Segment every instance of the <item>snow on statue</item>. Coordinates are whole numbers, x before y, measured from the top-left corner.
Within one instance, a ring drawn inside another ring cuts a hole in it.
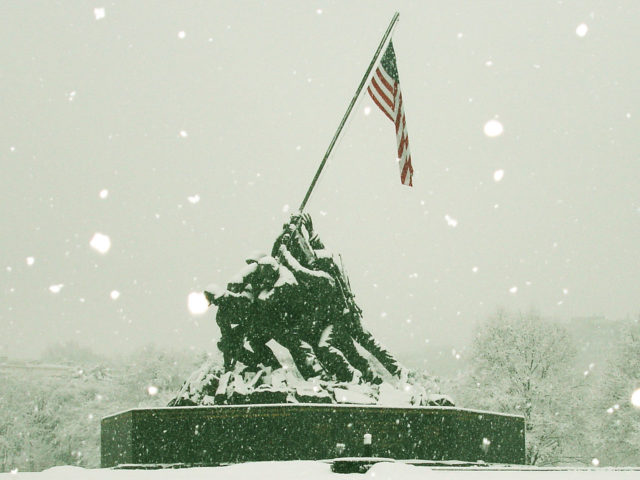
[[[356,303],[346,274],[342,266],[326,248],[314,230],[311,216],[293,215],[275,242],[270,254],[255,252],[246,259],[246,266],[223,288],[213,286],[204,291],[209,304],[217,307],[216,321],[221,331],[221,338],[218,344],[224,359],[223,370],[208,361],[187,380],[169,406],[228,404],[317,402],[330,403],[375,403],[415,405],[453,405],[447,397],[428,393],[423,387],[411,384],[409,373],[362,325],[362,311]]]

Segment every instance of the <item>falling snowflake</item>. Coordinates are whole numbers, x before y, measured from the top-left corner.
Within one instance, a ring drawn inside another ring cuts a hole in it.
[[[90,242],[90,246],[100,253],[105,255],[111,247],[111,242],[110,237],[106,235],[98,232],[96,232],[93,236]]]
[[[475,267],[471,267],[473,268],[471,269],[473,273],[477,273],[479,270],[480,269],[476,266],[473,266]]]
[[[110,295],[111,299],[116,300],[120,297],[120,292],[116,290],[114,290],[110,292]]]
[[[180,39],[184,39],[186,36],[186,32],[184,31],[180,31],[178,34],[178,38]]]
[[[106,189],[102,189],[99,194],[100,198],[102,199],[106,199],[108,197],[109,193],[110,192]]]
[[[598,459],[597,458],[593,458],[591,462],[592,465],[596,467],[599,466],[600,463]]]
[[[632,393],[631,398],[631,402],[634,407],[639,408],[640,408],[640,388],[638,388]]]
[[[31,256],[26,258],[26,262],[28,266],[32,266],[33,265],[35,261],[34,257]]]
[[[94,8],[94,15],[96,20],[99,20],[105,18],[106,14],[105,8],[103,7],[96,7],[98,8]]]
[[[509,288],[509,292],[513,294],[517,293],[518,289],[518,287],[516,286],[511,286],[513,287]]]
[[[148,394],[152,396],[156,395],[158,392],[158,387],[151,385],[147,387],[147,390]]]
[[[588,32],[588,27],[586,24],[582,23],[576,28],[576,35],[580,37],[585,37]]]
[[[492,119],[485,123],[484,128],[484,132],[486,136],[491,137],[495,137],[499,136],[503,133],[504,129],[502,124],[498,120]]]
[[[371,111],[371,107],[369,106],[365,106],[364,109],[364,115],[369,115]]]
[[[200,200],[200,196],[197,194],[195,194],[195,195],[187,197],[189,202],[193,204],[195,204],[199,202]]]
[[[283,205],[282,210],[283,213],[287,213],[290,209],[290,206],[288,204],[284,204],[286,205]]]
[[[188,137],[188,133],[184,130],[181,130],[179,133],[180,137],[182,138],[186,138]]]
[[[208,308],[209,304],[206,298],[203,293],[199,292],[190,292],[187,298],[187,305],[189,310],[191,314],[196,315],[200,315],[206,312]]]
[[[60,292],[62,289],[64,285],[62,284],[54,284],[50,286],[49,287],[49,291],[56,294]]]
[[[493,177],[495,182],[499,182],[503,179],[504,175],[504,171],[503,169],[499,169],[494,172]]]
[[[447,214],[444,218],[448,226],[455,228],[458,224],[458,220],[454,218]]]

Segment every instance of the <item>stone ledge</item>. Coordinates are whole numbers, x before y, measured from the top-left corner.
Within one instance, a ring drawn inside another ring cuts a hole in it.
[[[366,432],[373,435],[371,456],[401,459],[480,461],[505,464],[523,464],[525,458],[524,417],[450,407],[385,407],[377,405],[278,404],[274,405],[257,405],[134,409],[102,418],[101,467],[112,467],[121,464],[166,464],[215,465],[256,461],[291,460],[316,460],[347,456],[363,456],[362,438]],[[343,444],[341,451],[335,450],[338,443]]]

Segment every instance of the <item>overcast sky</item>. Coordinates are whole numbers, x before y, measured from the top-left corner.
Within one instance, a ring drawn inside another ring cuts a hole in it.
[[[48,343],[73,339],[105,353],[119,353],[149,342],[213,349],[219,335],[212,311],[198,316],[188,310],[187,296],[211,283],[226,283],[253,249],[268,250],[290,212],[296,209],[395,9],[401,12],[394,39],[415,174],[413,189],[401,186],[397,169],[393,125],[363,94],[307,208],[327,246],[342,256],[368,327],[399,356],[438,344],[465,345],[475,324],[502,307],[516,311],[533,308],[559,319],[600,314],[612,319],[640,314],[640,67],[640,4],[636,1],[506,1],[216,2],[86,1],[3,2],[0,53],[1,120],[0,355],[35,357]],[[97,232],[110,238],[110,248],[103,254],[89,244]],[[501,135],[489,137],[483,127],[493,119],[504,127]]]

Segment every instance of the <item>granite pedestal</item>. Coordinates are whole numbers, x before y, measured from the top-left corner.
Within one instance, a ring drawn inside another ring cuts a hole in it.
[[[103,418],[101,425],[101,466],[106,467],[128,464],[148,465],[157,464],[213,465],[254,461],[293,460],[314,460],[364,455],[363,437],[366,432],[372,435],[371,456],[401,459],[484,461],[488,463],[525,464],[524,417],[450,407],[391,407],[352,405],[303,404],[272,404],[232,406],[149,408],[133,409]]]

